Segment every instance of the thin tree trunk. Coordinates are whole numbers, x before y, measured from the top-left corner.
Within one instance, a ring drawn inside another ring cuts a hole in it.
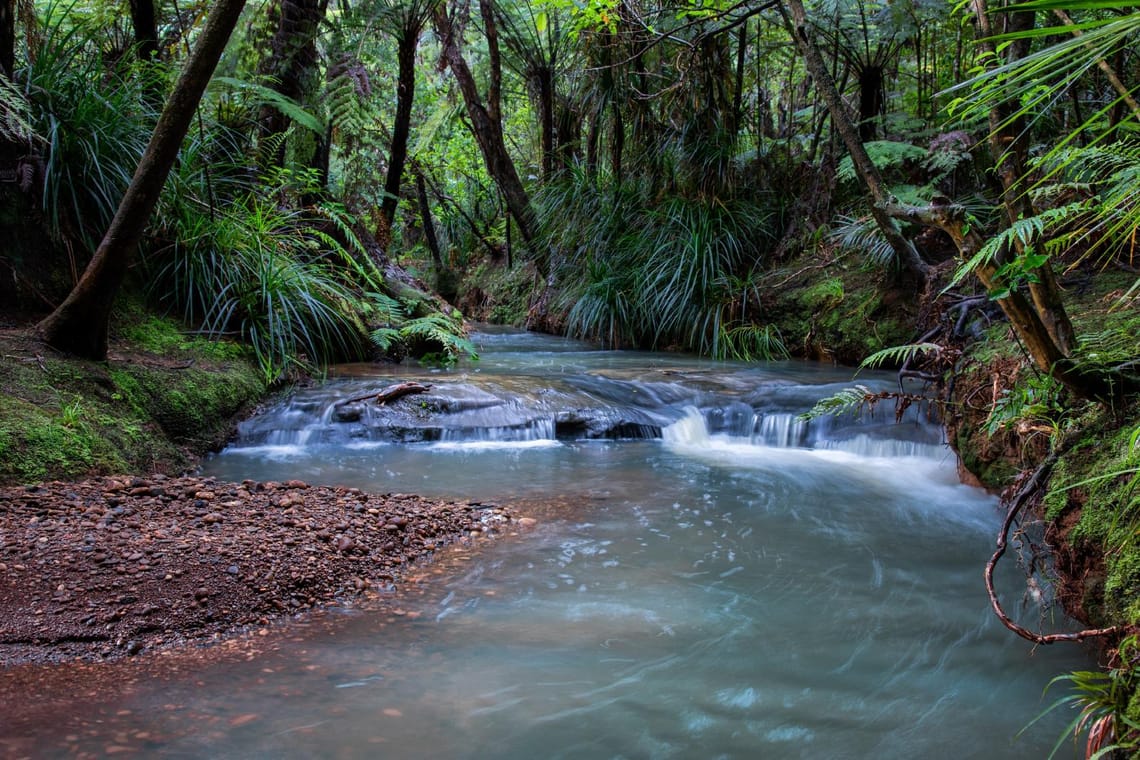
[[[430,253],[435,271],[437,276],[444,271],[444,266],[429,202],[424,179],[421,171],[414,171],[414,178],[420,215],[426,243]]]
[[[736,62],[731,115],[732,119],[730,127],[730,133],[732,144],[736,144],[739,132],[743,124],[743,95],[746,54],[748,35],[748,19],[742,23],[738,33]]]
[[[14,76],[15,58],[15,22],[16,10],[15,6],[16,0],[0,0],[0,72],[10,79]]]
[[[381,214],[389,231],[392,226],[398,205],[404,167],[406,162],[415,92],[416,63],[415,56],[421,29],[413,18],[401,30],[398,36],[398,62],[397,103],[384,190],[385,194],[381,206]]]
[[[213,4],[197,42],[167,102],[126,192],[106,233],[85,272],[64,302],[38,325],[39,333],[48,344],[60,350],[86,358],[99,360],[106,358],[109,319],[113,302],[122,284],[141,238],[205,90],[245,4],[245,0],[220,0]]]
[[[810,33],[805,10],[801,0],[786,0],[791,19],[785,13],[784,18],[803,56],[807,69],[815,80],[816,90],[824,100],[832,118],[832,123],[847,147],[857,171],[872,197],[871,211],[879,228],[904,266],[925,282],[930,267],[922,260],[914,246],[903,236],[895,223],[880,206],[887,201],[888,195],[885,190],[879,173],[866,151],[840,97],[830,73]]]
[[[514,217],[525,242],[529,245],[536,236],[536,219],[530,200],[506,147],[501,121],[497,118],[500,111],[498,81],[501,75],[492,71],[492,83],[486,105],[480,96],[474,77],[463,56],[451,22],[441,5],[435,10],[434,21],[437,34],[441,42],[443,56],[454,75],[462,95],[473,134],[479,146],[488,172],[502,192],[509,210]],[[540,251],[535,251],[535,262],[541,273],[546,274],[548,264],[547,257]],[[482,0],[484,22],[493,17],[493,7],[490,0]],[[493,20],[488,29],[494,30]]]

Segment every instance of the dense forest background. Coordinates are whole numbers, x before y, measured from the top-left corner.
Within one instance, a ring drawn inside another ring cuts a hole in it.
[[[0,303],[5,325],[67,354],[96,361],[153,315],[175,318],[183,339],[218,341],[220,357],[250,351],[263,387],[311,374],[334,361],[414,358],[447,364],[472,353],[464,317],[572,334],[617,347],[688,350],[716,358],[758,360],[796,356],[892,365],[936,388],[965,468],[991,488],[1009,487],[1020,469],[1056,472],[1042,503],[1072,612],[1113,631],[1111,680],[1074,681],[1089,711],[1081,729],[1105,718],[1097,747],[1136,740],[1133,625],[1140,619],[1140,555],[1133,551],[1138,463],[1140,146],[1140,10],[1109,0],[893,0],[639,2],[605,0],[267,0],[259,2],[0,0]],[[0,452],[22,452],[29,424],[0,429]],[[875,401],[856,388],[823,403],[831,411]]]
[[[1105,359],[1104,335],[1093,360],[1073,330],[1054,273],[1133,267],[1136,206],[1131,191],[1136,165],[1135,16],[1120,4],[1040,2],[988,9],[985,2],[861,2],[644,5],[616,2],[306,2],[241,3],[218,68],[188,124],[178,157],[141,235],[141,256],[128,251],[131,280],[145,285],[147,298],[209,334],[238,334],[253,344],[268,376],[374,352],[436,351],[445,358],[463,351],[460,326],[397,270],[408,271],[471,316],[566,331],[620,346],[683,348],[718,357],[761,358],[806,350],[802,340],[786,341],[772,312],[773,272],[804,256],[808,265],[874,268],[891,277],[904,301],[948,286],[966,293],[978,281],[998,300],[1040,368],[1083,396],[1106,397],[1133,383]],[[112,220],[185,59],[205,36],[206,3],[6,2],[0,12],[4,214],[3,297],[28,312],[51,311],[79,279]],[[52,342],[80,353],[100,354],[99,336],[81,342],[57,329]]]

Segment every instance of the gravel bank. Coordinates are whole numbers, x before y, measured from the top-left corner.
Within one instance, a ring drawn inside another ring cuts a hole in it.
[[[403,494],[373,495],[356,489],[312,487],[300,481],[223,483],[210,478],[155,476],[148,478],[119,477],[0,489],[0,666],[74,659],[108,660],[188,643],[206,643],[319,606],[345,603],[361,593],[392,588],[406,565],[449,543],[529,524],[494,505],[435,501]]]

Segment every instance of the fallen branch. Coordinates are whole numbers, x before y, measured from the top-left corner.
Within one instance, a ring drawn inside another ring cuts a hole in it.
[[[1058,642],[1077,642],[1090,638],[1114,635],[1124,632],[1124,627],[1119,626],[1097,629],[1087,629],[1073,633],[1057,634],[1044,634],[1031,631],[1017,624],[1005,612],[998,598],[993,579],[993,575],[998,561],[1005,553],[1007,546],[1007,536],[1017,516],[1029,498],[1049,473],[1057,460],[1057,453],[1052,453],[1042,463],[1013,498],[997,539],[995,552],[985,566],[985,585],[993,610],[1001,622],[1010,630],[1021,637],[1038,644],[1050,644]]]
[[[381,405],[408,395],[423,393],[429,390],[433,386],[412,382],[402,382],[388,387],[378,392],[350,398],[338,402],[335,406],[340,406],[367,401],[374,401]]]

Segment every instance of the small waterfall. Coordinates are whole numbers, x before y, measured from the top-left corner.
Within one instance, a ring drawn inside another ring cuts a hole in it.
[[[751,437],[754,444],[780,448],[798,448],[807,446],[808,442],[809,422],[802,420],[796,415],[789,413],[771,413],[757,416],[755,432]]]
[[[856,424],[833,429],[825,420],[804,421],[792,413],[756,413],[750,434],[741,435],[730,432],[710,432],[709,416],[717,422],[737,416],[735,410],[714,409],[704,413],[695,407],[686,407],[684,414],[680,419],[662,429],[662,439],[666,444],[681,448],[708,448],[714,445],[728,445],[738,451],[743,447],[778,449],[792,449],[840,452],[862,458],[889,458],[912,457],[937,460],[945,458],[948,449],[942,444],[928,441],[876,436],[860,430]],[[917,434],[930,432],[921,428]]]
[[[555,440],[555,420],[551,417],[542,417],[519,424],[496,426],[466,427],[448,427],[441,430],[440,441],[444,443],[471,442],[518,442],[551,441]]]

